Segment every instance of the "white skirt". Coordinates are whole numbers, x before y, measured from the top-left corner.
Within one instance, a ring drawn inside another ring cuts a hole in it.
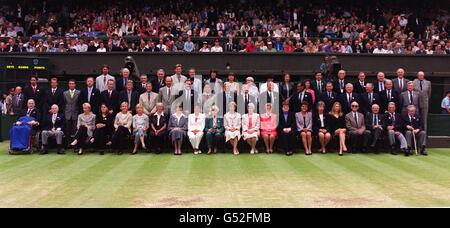
[[[237,137],[238,141],[240,139],[241,135],[239,130],[233,132],[229,131],[225,131],[225,135],[226,141],[227,142],[231,139],[233,139]]]
[[[243,139],[246,140],[252,138],[256,138],[256,140],[258,140],[259,134],[259,132],[255,132],[251,134],[250,134],[246,132],[244,132],[243,135]]]

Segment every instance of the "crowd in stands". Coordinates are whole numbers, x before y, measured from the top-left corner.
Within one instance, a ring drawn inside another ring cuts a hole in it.
[[[23,0],[10,2],[0,7],[0,51],[5,52],[112,52],[116,51],[135,52],[263,52],[342,53],[405,54],[432,54],[439,55],[450,54],[450,42],[449,38],[450,24],[449,2],[445,1],[434,1],[432,5],[424,1],[407,1],[403,0],[387,1],[335,1],[325,0],[303,1],[284,0],[270,1],[243,0],[207,1],[170,0],[162,1],[67,1],[63,2],[50,0],[40,2]]]

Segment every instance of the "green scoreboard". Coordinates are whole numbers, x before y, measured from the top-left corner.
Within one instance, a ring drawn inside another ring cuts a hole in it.
[[[47,78],[49,73],[49,59],[47,58],[28,56],[25,57],[21,56],[0,55],[0,87],[2,91],[6,86],[21,85],[28,81],[29,81],[30,76],[35,75],[41,78]]]

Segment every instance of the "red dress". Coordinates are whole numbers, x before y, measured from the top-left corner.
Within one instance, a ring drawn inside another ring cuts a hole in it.
[[[262,137],[265,137],[269,135],[276,137],[277,135],[277,123],[278,119],[276,114],[271,114],[270,116],[266,114],[261,114],[260,117],[260,133]]]

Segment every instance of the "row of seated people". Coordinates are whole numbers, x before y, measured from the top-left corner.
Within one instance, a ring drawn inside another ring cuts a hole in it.
[[[242,115],[237,110],[237,104],[233,102],[228,103],[228,111],[222,118],[219,114],[220,109],[217,105],[212,106],[209,113],[202,113],[200,104],[196,104],[193,113],[186,115],[181,105],[177,106],[175,111],[169,115],[164,112],[165,108],[163,103],[157,102],[155,114],[145,115],[143,105],[136,104],[136,113],[133,117],[127,102],[122,102],[119,113],[113,115],[106,104],[101,105],[99,114],[94,114],[89,103],[83,103],[83,113],[79,114],[77,119],[75,139],[69,145],[79,149],[78,154],[83,154],[83,150],[89,145],[94,145],[102,154],[107,146],[111,146],[121,154],[124,150],[128,149],[128,140],[134,137],[134,145],[132,154],[136,154],[139,146],[146,151],[148,142],[160,153],[164,149],[167,136],[171,140],[176,154],[180,156],[184,139],[188,138],[196,154],[201,153],[200,144],[204,135],[207,142],[208,154],[217,153],[217,147],[223,138],[232,145],[233,154],[239,154],[238,143],[241,138],[249,144],[251,154],[258,153],[256,146],[259,137],[263,139],[267,153],[274,153],[274,142],[278,138],[280,146],[288,156],[293,154],[294,145],[302,143],[306,155],[312,155],[312,138],[317,138],[320,144],[319,152],[326,153],[328,145],[333,137],[338,138],[339,146],[339,155],[343,155],[347,150],[347,143],[350,143],[350,152],[354,153],[358,151],[366,152],[369,146],[377,152],[380,138],[385,134],[388,138],[392,154],[396,154],[395,147],[397,140],[404,155],[410,155],[413,148],[426,156],[426,133],[423,128],[423,122],[414,105],[409,105],[406,114],[402,115],[396,112],[396,106],[394,102],[389,103],[386,113],[381,113],[379,104],[372,104],[371,112],[364,115],[359,112],[359,103],[354,100],[351,104],[351,111],[345,115],[341,102],[334,102],[330,112],[326,111],[326,104],[319,100],[312,113],[307,102],[301,103],[299,112],[291,111],[289,102],[283,102],[279,116],[274,111],[274,105],[270,102],[264,105],[264,113],[257,115],[254,103],[247,104],[247,113]],[[48,141],[49,137],[56,138],[57,152],[62,154],[65,122],[64,115],[60,113],[58,105],[52,105],[50,112],[43,124],[41,136],[42,144],[42,154],[48,154]],[[37,111],[34,100],[30,99],[24,112],[24,117],[31,117],[32,120],[18,121],[11,131],[14,135],[15,128],[28,125],[32,130],[40,125]]]

